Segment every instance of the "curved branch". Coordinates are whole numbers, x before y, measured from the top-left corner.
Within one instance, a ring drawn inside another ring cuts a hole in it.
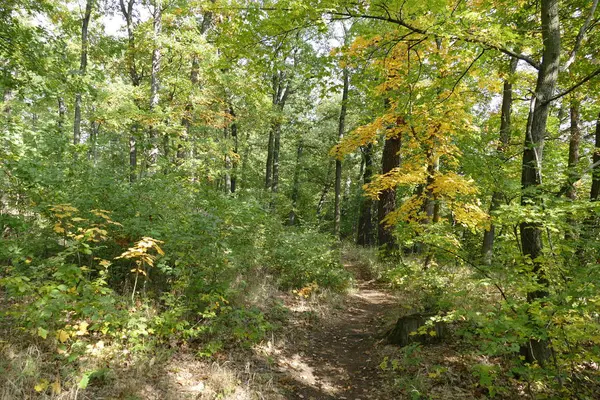
[[[410,24],[403,19],[395,18],[387,16],[381,16],[369,14],[354,14],[348,11],[346,12],[329,12],[330,15],[343,16],[353,18],[359,18],[377,20],[392,23],[403,27],[417,33],[427,36],[433,35],[426,29],[423,29]],[[474,43],[479,44],[489,49],[496,50],[515,58],[522,60],[526,62],[536,69],[540,69],[540,64],[531,57],[524,54],[521,54],[507,48],[490,43],[482,39],[472,37],[450,36],[451,38],[469,43]],[[437,36],[441,36],[438,33]]]
[[[572,92],[595,77],[599,75],[600,75],[600,69],[597,69],[597,70],[590,74],[574,85],[570,88],[554,96],[542,103],[543,105],[547,104],[564,96]]]

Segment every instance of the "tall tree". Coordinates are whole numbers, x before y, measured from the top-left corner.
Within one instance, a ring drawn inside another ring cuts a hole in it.
[[[372,214],[373,202],[370,196],[362,196],[359,212],[359,216],[357,238],[357,244],[363,246],[369,246],[373,244],[372,232],[373,228],[372,223]],[[360,148],[364,159],[363,184],[367,185],[371,182],[371,178],[373,174],[373,164],[372,157],[373,145],[370,143]]]
[[[560,67],[560,60],[561,38],[558,0],[542,0],[540,9],[542,28],[543,56],[539,69],[533,100],[533,106],[529,116],[528,123],[525,134],[521,181],[522,189],[521,203],[525,206],[540,205],[541,199],[538,189],[542,182],[542,152],[551,102],[558,79]],[[530,303],[548,296],[548,281],[543,270],[543,266],[539,258],[542,254],[543,245],[542,240],[542,228],[539,222],[522,222],[520,226],[521,246],[523,253],[531,260],[533,266],[532,271],[536,279],[538,287],[528,292],[526,297]],[[524,349],[526,358],[530,362],[537,361],[543,364],[550,355],[547,339],[532,338]]]
[[[507,162],[506,151],[510,142],[511,124],[512,102],[513,101],[512,76],[516,71],[518,59],[513,56],[510,61],[509,75],[503,84],[503,90],[501,110],[501,117],[498,148],[496,149],[497,155],[502,162]],[[489,227],[484,231],[483,246],[482,252],[483,254],[483,259],[486,264],[490,264],[492,262],[496,225],[492,222]],[[504,196],[501,190],[494,190],[492,197],[490,208],[490,213],[497,210],[501,203]]]
[[[379,195],[377,219],[378,221],[378,245],[387,251],[393,250],[396,246],[396,242],[393,233],[394,226],[387,221],[387,217],[396,210],[396,189],[394,187],[383,190]],[[381,171],[382,175],[389,173],[399,166],[401,161],[400,157],[401,141],[399,134],[395,134],[385,138],[382,159],[382,166]]]
[[[594,149],[592,159],[592,163],[593,167],[592,172],[592,184],[590,194],[590,198],[592,201],[596,201],[600,200],[600,115],[599,113],[596,123],[595,136]]]
[[[79,144],[81,140],[81,114],[82,92],[83,81],[86,75],[88,59],[88,48],[89,42],[88,35],[89,25],[91,17],[94,0],[87,0],[81,27],[81,41],[80,62],[78,82],[78,86],[75,98],[74,120],[73,141],[75,145]]]
[[[136,43],[134,18],[133,14],[134,10],[135,0],[127,0],[127,4],[124,0],[120,0],[120,10],[126,22],[128,45],[126,57],[126,62],[128,73],[132,86],[137,87],[141,84],[141,75],[138,71],[136,63],[136,56],[137,48]],[[131,123],[131,130],[128,141],[129,149],[129,178],[130,182],[135,181],[137,174],[137,137],[139,125],[136,121]]]
[[[151,63],[151,74],[150,97],[149,109],[151,113],[158,107],[160,99],[160,82],[161,54],[161,47],[160,38],[162,30],[162,17],[163,11],[162,0],[154,0],[152,18],[153,16],[153,32],[152,36],[153,44]],[[158,133],[155,125],[156,121],[149,127],[150,152],[149,157],[149,162],[150,166],[155,165],[157,161],[159,152],[158,145]]]
[[[335,183],[335,193],[334,216],[334,234],[338,237],[340,233],[341,211],[341,191],[342,169],[342,161],[339,157],[336,158]],[[343,69],[343,83],[341,105],[338,126],[338,141],[342,140],[345,132],[347,108],[349,89],[349,84],[350,78],[348,69],[347,67]]]

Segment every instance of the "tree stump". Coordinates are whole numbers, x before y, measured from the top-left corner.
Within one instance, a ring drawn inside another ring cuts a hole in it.
[[[413,314],[399,318],[394,327],[387,333],[387,341],[391,344],[395,344],[402,347],[415,342],[424,344],[439,343],[447,336],[448,332],[446,323],[437,321],[427,328],[426,334],[410,334],[418,331],[421,327],[426,325],[430,318],[435,315],[428,314]]]

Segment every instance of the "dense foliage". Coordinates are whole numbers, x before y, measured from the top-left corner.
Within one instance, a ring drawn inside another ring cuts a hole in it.
[[[256,298],[260,286],[303,293],[347,290],[353,281],[340,262],[340,240],[380,249],[380,279],[412,296],[416,309],[453,325],[455,341],[468,345],[472,353],[503,361],[472,367],[488,397],[512,393],[507,378],[525,384],[530,398],[594,398],[600,390],[600,240],[600,161],[598,0],[343,1],[100,0],[4,1],[0,6],[0,338],[23,348],[34,342],[55,356],[59,371],[50,373],[54,360],[17,378],[4,352],[0,362],[1,385],[19,381],[2,396],[52,396],[74,387],[85,388],[104,371],[85,363],[92,357],[126,351],[132,359],[160,348],[192,346],[199,357],[216,355],[222,349],[253,346],[278,326],[284,312],[275,299]]]

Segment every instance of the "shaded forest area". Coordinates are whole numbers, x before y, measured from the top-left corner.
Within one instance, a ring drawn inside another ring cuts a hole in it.
[[[600,19],[599,0],[21,0],[2,0],[0,7],[0,399],[312,399],[461,398],[599,399],[600,393]]]

